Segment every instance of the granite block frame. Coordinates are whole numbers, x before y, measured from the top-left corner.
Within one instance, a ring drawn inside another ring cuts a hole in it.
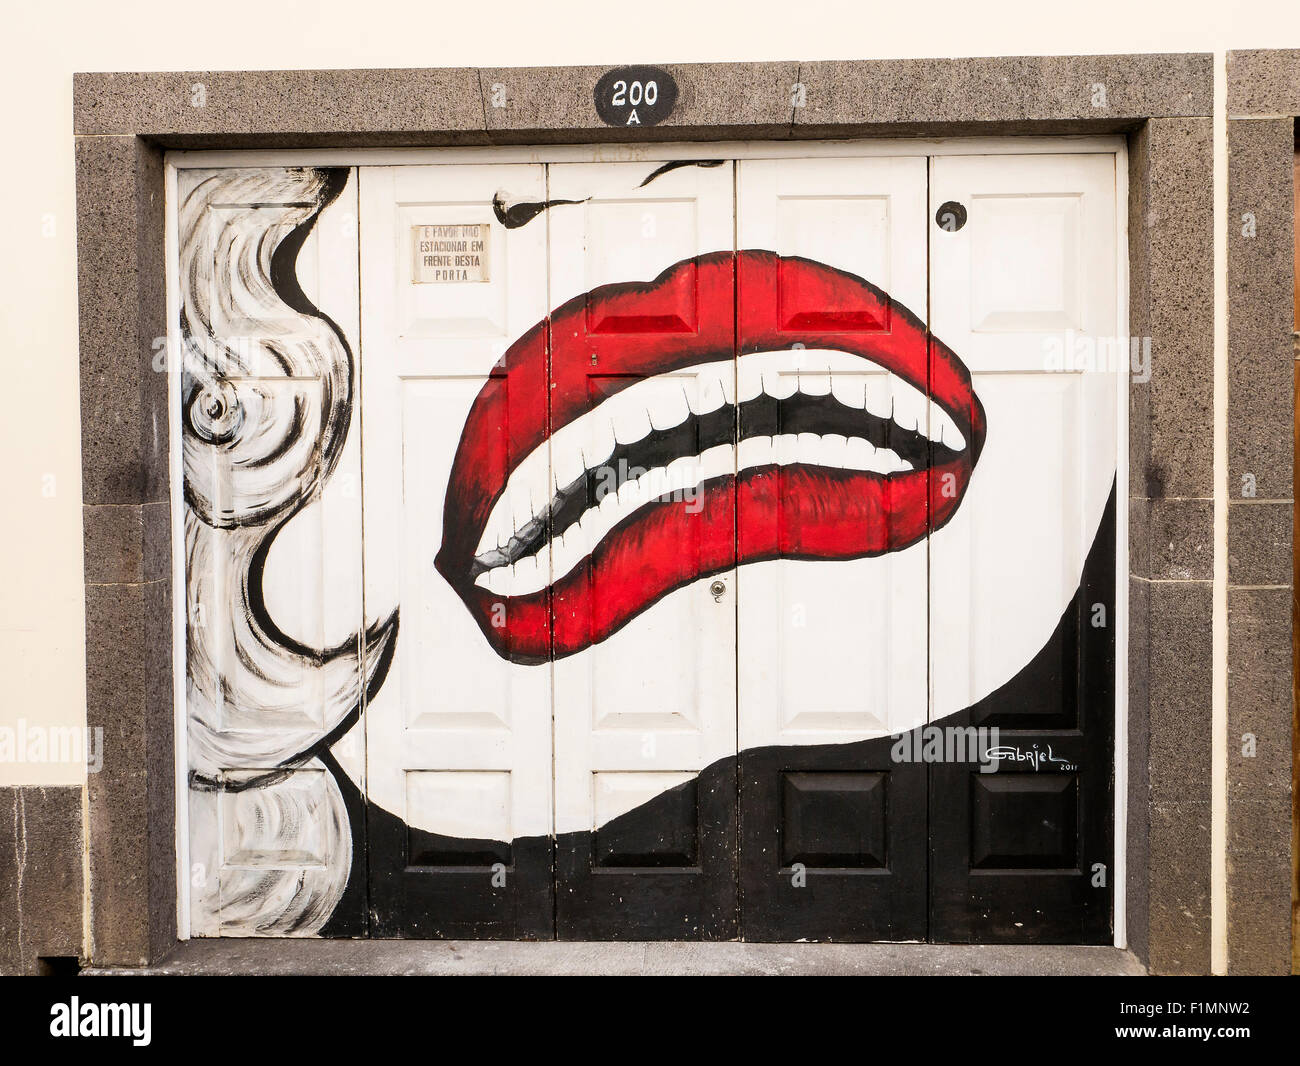
[[[166,520],[169,424],[161,374],[152,373],[152,338],[164,334],[163,153],[172,148],[375,147],[921,136],[1124,134],[1129,144],[1129,262],[1131,334],[1152,339],[1151,380],[1131,384],[1127,922],[1130,948],[1155,972],[1210,971],[1210,775],[1212,680],[1213,439],[1212,62],[1209,54],[668,65],[681,90],[675,111],[662,125],[630,131],[598,122],[590,89],[604,68],[80,74],[75,79],[82,388],[82,432],[87,558],[87,662],[90,723],[125,741],[106,746],[106,768],[89,787],[89,942],[84,953],[97,965],[137,965],[158,958],[176,939],[170,603],[171,542],[156,530]],[[1266,958],[1271,940],[1286,935],[1269,911],[1239,921],[1240,951],[1248,958]],[[1242,840],[1258,870],[1289,880],[1289,855]]]
[[[1292,966],[1293,883],[1277,869],[1283,859],[1290,863],[1293,849],[1293,620],[1294,379],[1297,351],[1293,349],[1296,202],[1294,188],[1297,119],[1300,114],[1300,49],[1228,52],[1228,374],[1228,719],[1227,930],[1230,973],[1288,973]]]

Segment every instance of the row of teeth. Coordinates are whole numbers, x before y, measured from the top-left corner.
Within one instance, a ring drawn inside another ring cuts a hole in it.
[[[925,434],[930,440],[960,451],[965,440],[948,413],[909,383],[862,357],[841,351],[808,349],[753,353],[689,367],[637,381],[556,432],[518,465],[489,517],[476,556],[504,546],[514,534],[542,514],[556,492],[603,465],[618,446],[635,443],[653,431],[673,428],[691,417],[755,399],[762,393],[783,400],[798,392],[815,397],[833,393],[839,404],[892,420],[904,430]],[[802,463],[890,473],[909,468],[892,450],[877,450],[864,439],[807,434],[757,438],[740,442],[735,469],[768,463]],[[728,464],[714,476],[700,457],[684,457],[669,465],[674,471],[672,492],[732,471],[731,446],[722,446]],[[760,446],[772,449],[772,455],[754,459]],[[615,523],[627,514],[621,505]],[[495,570],[478,578],[483,585]],[[664,494],[647,495],[645,503]],[[678,485],[679,478],[695,479]],[[521,559],[515,570],[529,562]]]
[[[481,574],[475,583],[500,596],[517,596],[539,591],[575,568],[610,531],[639,508],[667,496],[692,513],[701,508],[703,482],[759,466],[804,464],[889,474],[913,469],[891,449],[877,448],[862,438],[807,433],[748,438],[735,447],[722,444],[706,450],[701,456],[687,456],[626,481],[616,490],[611,490],[574,525],[550,542],[550,554],[546,550]]]

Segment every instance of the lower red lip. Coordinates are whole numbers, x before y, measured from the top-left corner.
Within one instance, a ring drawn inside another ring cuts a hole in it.
[[[443,540],[434,564],[464,602],[494,650],[513,662],[534,663],[575,653],[611,635],[670,591],[741,564],[777,558],[840,560],[873,556],[906,548],[948,521],[960,505],[985,438],[985,417],[964,363],[904,307],[860,278],[819,263],[759,250],[714,253],[676,264],[652,282],[605,285],[569,301],[513,344],[482,388],[468,416],[453,464],[445,502]],[[516,465],[555,431],[597,406],[585,383],[588,355],[583,321],[598,321],[604,314],[649,320],[665,295],[693,281],[699,327],[695,333],[633,333],[601,338],[601,374],[627,375],[627,384],[644,377],[736,354],[735,321],[740,354],[795,348],[839,350],[869,359],[927,394],[951,416],[967,442],[964,450],[941,464],[888,475],[808,465],[763,466],[704,483],[697,507],[667,501],[642,507],[610,532],[587,559],[545,590],[505,597],[475,584],[471,564],[489,516]]]

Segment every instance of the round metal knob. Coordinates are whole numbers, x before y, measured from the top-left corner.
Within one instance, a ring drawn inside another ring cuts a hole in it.
[[[715,599],[715,601],[719,601],[726,591],[726,586],[724,582],[720,580],[714,580],[711,584],[709,590]]]

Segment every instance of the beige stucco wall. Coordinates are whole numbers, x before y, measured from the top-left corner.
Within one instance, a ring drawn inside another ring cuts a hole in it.
[[[6,212],[4,253],[0,258],[0,327],[7,378],[0,421],[0,496],[8,505],[3,529],[4,579],[0,584],[0,728],[82,726],[85,721],[73,162],[70,75],[79,70],[122,70],[486,66],[1046,54],[1215,51],[1233,48],[1300,46],[1300,7],[1292,0],[1241,0],[1231,4],[1201,0],[1101,0],[1082,7],[1021,0],[986,6],[948,0],[890,6],[851,0],[756,1],[726,5],[677,0],[623,6],[588,0],[558,5],[505,0],[474,4],[231,1],[217,6],[130,0],[110,5],[50,0],[10,6],[5,16],[8,53],[0,71],[7,149],[0,181]],[[0,761],[0,785],[77,783],[85,777],[80,763]]]

